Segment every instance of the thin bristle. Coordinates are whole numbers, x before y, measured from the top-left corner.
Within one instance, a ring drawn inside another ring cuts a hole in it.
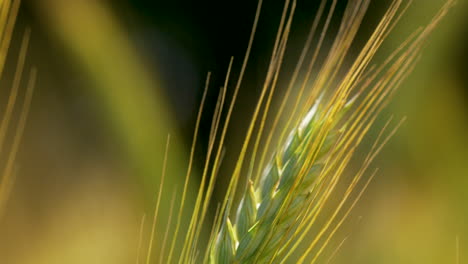
[[[172,195],[172,196],[169,209],[169,214],[167,222],[167,227],[164,233],[164,235],[160,251],[159,260],[158,264],[159,263],[163,263],[165,249],[168,237],[169,231],[171,230],[170,226],[171,228],[173,214],[174,204],[177,192],[175,190]],[[175,236],[173,239],[175,240]]]
[[[0,15],[0,35],[1,39],[0,44],[0,76],[4,75],[3,74],[4,68],[6,60],[6,56],[8,53],[15,23],[19,9],[20,4],[21,0],[15,0],[11,1],[2,1],[3,5],[2,4],[2,9]]]
[[[170,142],[170,135],[167,136],[167,137],[164,157],[160,184],[158,194],[154,211],[153,216],[153,220],[151,230],[150,238],[148,246],[146,262],[146,264],[150,264],[152,254],[154,238],[155,235],[158,218],[159,210],[161,199],[162,192],[164,187],[166,172],[167,159],[168,157]]]
[[[10,122],[12,118],[13,110],[14,110],[20,88],[20,85],[23,75],[26,58],[27,51],[29,46],[30,35],[30,31],[28,28],[24,34],[19,54],[17,66],[14,77],[13,82],[12,88],[9,95],[6,108],[0,126],[0,149],[3,149],[6,138],[7,131],[10,126]],[[0,185],[1,186],[6,186],[9,179],[9,174],[5,174]]]
[[[15,133],[10,150],[8,154],[8,158],[2,175],[3,175],[2,181],[0,187],[0,210],[4,205],[5,204],[9,194],[9,190],[11,189],[14,175],[13,176],[13,171],[17,153],[19,148],[26,124],[26,121],[28,117],[31,103],[36,83],[37,71],[34,67],[30,72],[24,101],[22,105],[21,112],[18,124],[16,128]]]
[[[145,224],[146,218],[146,214],[143,214],[142,218],[141,218],[139,231],[138,236],[138,241],[136,257],[136,264],[140,264],[141,254],[142,249],[143,245],[143,236]]]
[[[210,81],[211,73],[209,72],[206,77],[205,86],[202,98],[196,120],[194,133],[193,135],[192,144],[189,157],[189,162],[186,174],[185,179],[180,206],[178,211],[174,234],[174,238],[172,241],[169,252],[168,259],[171,260],[175,247],[181,223],[182,217],[182,213],[185,207],[184,208],[186,198],[187,190],[191,175],[191,173],[197,140],[201,119]]]

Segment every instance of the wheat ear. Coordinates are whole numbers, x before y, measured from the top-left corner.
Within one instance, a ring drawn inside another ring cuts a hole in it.
[[[293,113],[300,108],[283,131],[283,135],[289,126],[289,135],[284,141],[280,139],[272,158],[261,175],[252,175],[249,169],[247,187],[237,208],[235,222],[229,218],[230,209],[239,177],[240,169],[236,170],[221,211],[223,216],[218,219],[219,230],[210,247],[209,263],[282,263],[292,259],[293,254],[309,232],[334,191],[340,179],[355,151],[394,91],[412,69],[425,40],[434,27],[445,14],[453,2],[449,1],[433,19],[427,27],[413,34],[377,68],[368,66],[382,42],[393,28],[408,5],[403,6],[401,1],[395,0],[391,5],[372,35],[342,79],[338,78],[337,73],[361,23],[370,1],[350,1],[344,14],[342,23],[328,57],[324,62],[307,96],[307,102],[301,105],[296,102]],[[370,163],[395,131],[393,130],[381,139],[385,126],[368,155],[341,197],[338,203],[323,225],[316,228],[317,233],[306,245],[306,250],[300,252],[294,263],[303,263],[315,248],[312,263],[315,263],[322,252],[360,197],[368,182],[361,188],[347,210],[343,210],[344,206],[367,170]],[[285,40],[274,52],[270,76],[275,76],[279,73],[282,57],[286,44]],[[280,38],[286,40],[289,29],[286,25]],[[327,25],[337,1],[333,1],[326,23]],[[302,93],[308,83],[308,76],[302,83]],[[243,156],[238,160],[238,168],[242,168]],[[248,135],[245,145],[247,149],[250,134]],[[319,240],[324,240],[320,247]],[[311,63],[315,63],[315,55]],[[251,124],[255,125],[255,117]],[[291,8],[295,7],[294,0]]]

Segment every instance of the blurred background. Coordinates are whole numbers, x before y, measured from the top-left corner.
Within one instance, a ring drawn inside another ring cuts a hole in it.
[[[30,0],[22,2],[8,57],[1,93],[4,98],[8,92],[18,56],[19,47],[25,30],[30,27],[32,32],[26,67],[38,67],[38,78],[30,114],[15,169],[15,184],[0,222],[0,263],[133,263],[137,252],[138,234],[142,213],[147,212],[149,221],[159,186],[167,136],[171,135],[167,174],[162,212],[167,212],[171,193],[180,194],[193,135],[193,131],[207,72],[213,72],[198,138],[192,184],[188,192],[188,200],[193,199],[206,152],[214,107],[227,70],[230,58],[234,57],[232,80],[237,78],[247,45],[257,5],[257,1],[191,1],[187,0],[155,1]],[[460,0],[431,36],[415,70],[402,85],[379,122],[382,126],[390,115],[407,120],[373,165],[381,170],[331,247],[336,247],[342,238],[348,237],[333,263],[456,263],[457,246],[461,264],[468,260],[468,94],[467,56],[468,1]],[[283,5],[283,1],[265,1],[249,63],[225,145],[226,152],[220,172],[220,187],[233,169],[232,161],[236,157],[263,82]],[[415,29],[428,23],[445,1],[441,0],[415,0],[382,48],[384,55],[394,49]],[[292,70],[320,1],[299,0],[285,66],[285,73]],[[373,1],[350,54],[357,53],[392,1]],[[347,1],[339,0],[330,32],[336,31]],[[224,191],[221,186],[215,193],[215,199],[221,199]],[[164,218],[159,224],[162,231],[170,223]],[[232,97],[233,82],[226,96]],[[281,84],[278,93],[281,98]]]

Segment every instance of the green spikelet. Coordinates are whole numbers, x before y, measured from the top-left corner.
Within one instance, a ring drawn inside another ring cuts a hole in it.
[[[210,261],[213,263],[231,263],[234,259],[236,248],[237,239],[235,230],[233,228],[231,223],[229,219],[226,219],[226,223],[223,227],[217,239],[218,239],[216,244],[220,246],[212,248]]]
[[[245,196],[241,202],[238,208],[237,216],[236,221],[236,227],[237,235],[241,237],[248,233],[249,229],[252,227],[252,223],[256,222],[257,212],[257,208],[258,200],[256,196],[255,190],[251,181],[250,180],[247,192]]]

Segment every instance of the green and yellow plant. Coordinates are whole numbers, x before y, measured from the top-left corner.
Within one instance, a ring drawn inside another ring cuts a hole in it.
[[[283,67],[297,4],[296,0],[286,0],[270,58],[268,70],[230,179],[224,199],[219,202],[214,219],[209,215],[230,122],[247,67],[263,2],[259,0],[251,35],[237,80],[231,80],[232,59],[219,95],[212,123],[209,142],[198,191],[192,196],[192,178],[199,126],[210,81],[209,73],[198,116],[187,168],[179,196],[175,195],[165,210],[161,204],[167,204],[163,194],[169,145],[168,137],[165,153],[163,171],[157,197],[147,254],[143,258],[141,242],[136,262],[153,263],[156,259],[161,263],[209,263],[216,264],[239,263],[317,263],[324,254],[332,239],[362,195],[376,171],[367,174],[371,163],[402,122],[392,125],[392,117],[386,123],[365,157],[361,158],[361,166],[355,170],[351,164],[369,131],[399,85],[412,70],[428,37],[455,1],[449,0],[427,25],[415,31],[384,61],[375,61],[375,57],[382,44],[410,5],[409,1],[396,0],[392,2],[369,38],[348,65],[350,49],[363,22],[370,0],[349,0],[337,32],[330,47],[324,47],[325,40],[330,37],[330,23],[335,14],[337,0],[322,0],[295,68],[290,76],[284,95],[276,109],[273,102],[278,93],[278,81],[286,72]],[[100,88],[98,93],[106,102],[113,115],[113,121],[120,129],[135,167],[149,175],[154,173],[154,150],[146,150],[148,140],[161,132],[149,115],[160,109],[146,96],[151,83],[135,64],[115,65],[117,74],[108,73],[99,44],[93,43],[93,38],[100,39],[101,45],[108,40],[118,40],[108,53],[125,58],[125,62],[134,62],[132,54],[122,52],[127,50],[127,44],[115,31],[104,36],[95,27],[87,31],[92,36],[82,45],[74,45],[73,52],[88,69]],[[32,70],[17,131],[0,187],[0,206],[4,205],[12,180],[12,167],[31,99],[36,73]],[[0,74],[3,67],[19,2],[2,1],[0,13],[1,38],[0,47]],[[24,38],[12,91],[0,129],[0,148],[3,144],[21,78],[29,35],[28,31]],[[73,3],[49,0],[60,11],[75,12],[73,6],[82,8],[89,19],[99,17],[103,27],[118,31],[107,17],[98,15],[101,9],[78,1]],[[67,35],[70,27],[80,33],[86,28],[76,21],[66,24],[68,12],[56,12],[51,21],[57,22],[57,31],[72,44],[79,41],[84,34]],[[127,90],[129,82],[122,77],[127,70],[137,77],[140,97]],[[143,125],[148,128],[141,137],[133,137],[132,130]],[[226,102],[229,83],[234,83],[232,101]],[[157,224],[164,221],[170,227],[162,228]],[[153,256],[155,244],[159,255]],[[143,234],[145,224],[143,219],[141,228]],[[138,100],[126,100],[131,96]]]

